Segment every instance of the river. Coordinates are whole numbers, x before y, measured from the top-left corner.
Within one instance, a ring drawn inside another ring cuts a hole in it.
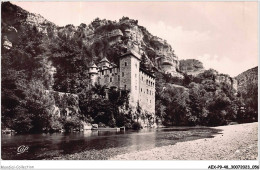
[[[2,160],[31,160],[54,159],[76,159],[99,160],[108,159],[109,157],[124,153],[135,151],[145,150],[168,145],[174,145],[174,143],[203,138],[211,138],[215,134],[220,132],[218,130],[206,127],[173,127],[169,128],[145,129],[137,131],[130,130],[122,131],[95,131],[87,130],[83,132],[63,133],[53,133],[31,134],[22,134],[8,135],[2,134],[1,142],[2,144]],[[23,145],[29,148],[23,152],[17,152],[18,147]],[[83,158],[81,157],[69,156],[78,153],[83,152],[87,153]]]

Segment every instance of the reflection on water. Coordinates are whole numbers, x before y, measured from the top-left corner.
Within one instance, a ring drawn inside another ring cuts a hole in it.
[[[86,130],[84,131],[83,132],[84,137],[98,136],[98,131]]]
[[[42,159],[49,158],[61,155],[75,153],[88,150],[101,150],[110,148],[125,147],[130,151],[135,151],[149,149],[156,147],[174,144],[178,142],[197,139],[201,138],[212,137],[212,134],[217,133],[217,130],[209,128],[201,127],[174,127],[170,128],[146,129],[138,131],[107,131],[87,130],[83,132],[65,133],[59,133],[45,134],[47,133],[39,134],[15,135],[2,135],[2,159],[14,160],[27,159]],[[22,145],[30,147],[27,153],[17,154],[17,148]]]

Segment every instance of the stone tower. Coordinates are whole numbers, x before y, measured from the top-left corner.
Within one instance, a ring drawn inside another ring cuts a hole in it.
[[[129,104],[134,107],[136,106],[139,99],[139,73],[141,56],[138,54],[132,51],[132,52],[129,51],[120,57],[120,66],[119,64],[120,71],[120,85],[119,83],[120,89],[125,89],[130,91],[130,93]]]
[[[98,64],[99,69],[102,70],[110,68],[110,63],[106,57],[104,57]]]
[[[98,83],[98,68],[94,62],[92,62],[89,68],[89,73],[88,71],[90,83],[92,86],[96,84],[94,83]]]

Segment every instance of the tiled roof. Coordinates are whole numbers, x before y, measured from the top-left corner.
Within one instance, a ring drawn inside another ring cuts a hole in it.
[[[91,60],[90,67],[91,68],[97,68],[97,65],[92,61]]]
[[[105,57],[99,62],[109,62],[107,58]]]

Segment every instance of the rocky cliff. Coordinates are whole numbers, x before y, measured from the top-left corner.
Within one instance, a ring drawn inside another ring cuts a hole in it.
[[[245,90],[248,85],[253,85],[257,86],[258,84],[258,66],[253,68],[252,68],[244,72],[243,72],[237,76],[236,77],[236,78],[238,82],[238,90],[241,91]]]
[[[203,66],[203,63],[198,60],[194,59],[187,59],[185,60],[180,60],[179,68],[181,72],[185,73],[189,75],[196,75],[204,71],[205,70]]]
[[[179,66],[180,72],[181,72],[194,77],[199,76],[208,70],[205,70],[203,64],[203,63],[198,60],[194,59],[188,59],[184,60],[180,60],[180,64]],[[211,70],[214,74],[214,76],[213,80],[218,83],[225,83],[231,86],[236,90],[237,90],[238,83],[236,79],[237,78],[233,78],[230,76],[229,75],[220,73],[215,70]]]
[[[224,74],[218,74],[215,79],[216,82],[220,83],[224,83],[228,84],[233,87],[237,92],[238,89],[238,84],[237,79],[229,76],[230,75]]]
[[[88,25],[82,24],[76,27],[72,25],[68,25],[64,27],[58,28],[58,36],[67,39],[75,39],[81,42],[82,45],[87,48],[90,53],[92,59],[99,60],[105,56],[109,59],[114,62],[118,62],[118,57],[128,49],[133,50],[145,57],[146,64],[163,72],[169,73],[173,75],[179,75],[178,72],[179,61],[172,48],[166,41],[158,37],[152,35],[143,27],[138,25],[138,21],[127,18],[129,17],[124,17],[117,22],[113,21],[96,19]],[[96,50],[98,46],[101,50]]]
[[[149,65],[150,69],[154,68],[159,71],[172,74],[174,76],[182,76],[179,72],[179,61],[171,46],[164,40],[151,34],[143,27],[139,25],[137,20],[130,19],[126,17],[121,18],[118,22],[97,18],[88,25],[83,23],[78,26],[68,25],[63,27],[59,27],[43,18],[41,15],[30,13],[8,2],[4,2],[2,5],[2,22],[3,46],[7,49],[11,49],[18,35],[13,34],[14,30],[18,34],[24,32],[25,30],[30,31],[36,31],[44,35],[49,39],[54,39],[58,41],[76,41],[79,47],[86,49],[88,59],[96,61],[99,60],[105,56],[110,60],[114,62],[118,62],[118,56],[125,52],[126,49],[130,49],[134,50],[146,58],[146,65]]]

